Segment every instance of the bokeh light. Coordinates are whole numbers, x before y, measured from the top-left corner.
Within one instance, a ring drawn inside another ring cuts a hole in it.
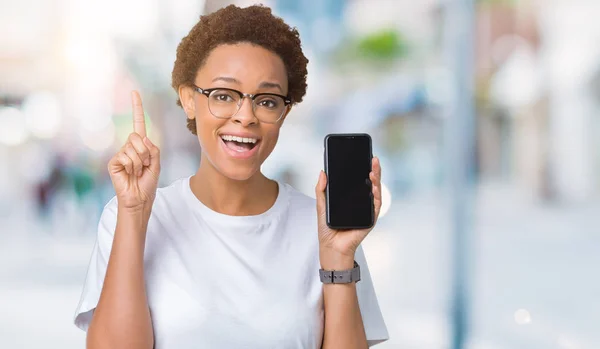
[[[19,109],[12,107],[0,107],[0,143],[10,146],[15,146],[23,143],[28,139],[29,134],[23,113]]]
[[[59,131],[63,117],[61,107],[61,103],[55,95],[46,91],[39,92],[29,95],[24,102],[23,111],[28,129],[32,135],[42,139],[50,139],[57,135]]]
[[[88,128],[81,128],[80,138],[84,145],[86,145],[90,149],[97,152],[101,152],[110,148],[114,144],[116,137],[116,133],[114,123],[110,123],[102,128],[98,130],[93,131]]]
[[[519,309],[515,312],[514,316],[515,322],[520,325],[525,325],[531,323],[532,320],[531,315],[528,310],[524,309]]]
[[[381,205],[379,217],[383,217],[386,215],[390,208],[392,203],[392,196],[387,186],[382,182],[381,183],[381,184],[382,205]]]

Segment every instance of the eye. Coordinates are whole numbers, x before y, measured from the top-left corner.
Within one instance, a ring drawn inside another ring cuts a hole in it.
[[[236,99],[230,91],[221,91],[217,90],[212,93],[211,98],[217,102],[227,103],[236,101]]]
[[[214,98],[218,100],[224,102],[231,101],[234,99],[230,96],[225,94],[220,94],[222,95],[215,95],[215,97]]]
[[[282,103],[278,97],[272,96],[264,96],[257,100],[257,105],[269,109],[277,109]]]

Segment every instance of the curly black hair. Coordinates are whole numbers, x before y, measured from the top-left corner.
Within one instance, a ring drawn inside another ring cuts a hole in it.
[[[288,96],[294,104],[301,102],[306,92],[307,85],[306,81],[308,60],[303,53],[298,31],[288,25],[280,18],[273,15],[271,9],[262,5],[255,5],[244,8],[230,5],[210,14],[201,16],[199,21],[179,44],[172,74],[172,86],[177,93],[181,85],[193,85],[197,72],[204,63],[212,50],[222,44],[231,44],[246,42],[260,46],[275,53],[283,60],[288,76]],[[187,127],[193,134],[197,134],[194,119],[187,119]],[[177,104],[182,107],[181,102],[178,97]]]

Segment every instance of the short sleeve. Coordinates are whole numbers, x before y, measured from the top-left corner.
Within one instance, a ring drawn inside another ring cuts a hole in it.
[[[92,253],[84,283],[80,300],[75,313],[74,324],[83,331],[87,331],[89,325],[94,311],[98,303],[104,280],[113,240],[117,217],[117,201],[115,196],[105,206],[101,215],[98,227],[97,238]]]
[[[355,258],[360,267],[361,276],[361,280],[356,284],[358,300],[367,340],[369,347],[383,342],[389,339],[388,331],[381,312],[363,249],[360,245],[356,253]]]

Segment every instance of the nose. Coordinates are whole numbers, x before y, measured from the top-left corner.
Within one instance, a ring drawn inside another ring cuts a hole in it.
[[[248,126],[253,125],[257,123],[257,119],[254,113],[253,108],[253,101],[249,98],[243,98],[241,101],[241,106],[237,113],[231,118],[234,123],[239,124],[243,126]]]

